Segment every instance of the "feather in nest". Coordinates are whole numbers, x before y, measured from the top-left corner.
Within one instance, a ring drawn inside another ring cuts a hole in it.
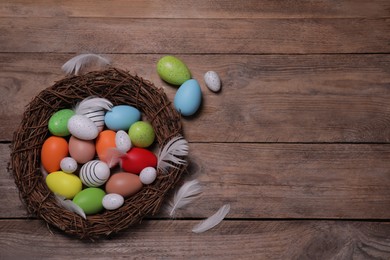
[[[82,72],[82,70],[88,67],[93,65],[97,65],[100,67],[104,67],[110,65],[110,61],[108,59],[96,54],[81,54],[74,57],[69,60],[62,66],[62,70],[67,74],[71,74],[78,75]]]

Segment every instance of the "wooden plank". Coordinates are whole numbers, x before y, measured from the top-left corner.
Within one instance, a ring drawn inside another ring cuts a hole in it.
[[[201,83],[203,92],[203,102],[201,110],[196,117],[183,118],[186,137],[192,142],[390,142],[390,115],[388,106],[390,77],[390,55],[219,55],[177,55],[187,63],[194,77]],[[25,107],[35,95],[64,76],[59,67],[75,54],[47,54],[43,55],[35,53],[18,54],[14,53],[2,54],[0,56],[0,87],[2,94],[0,98],[0,140],[10,142],[13,133],[19,124]],[[113,66],[119,67],[150,80],[158,87],[164,87],[169,98],[173,100],[176,88],[167,85],[158,77],[155,67],[158,60],[163,55],[105,55],[113,61]],[[204,86],[203,75],[208,70],[218,71],[223,83],[223,89],[218,95],[211,92]]]
[[[306,221],[225,221],[212,230],[202,234],[193,234],[190,230],[198,221],[146,221],[142,224],[123,232],[112,239],[102,239],[98,241],[80,241],[63,235],[55,230],[49,230],[41,221],[27,220],[0,220],[0,259],[19,259],[28,257],[30,259],[72,259],[76,257],[80,259],[89,258],[93,255],[94,259],[122,258],[175,259],[311,259],[388,259],[390,255],[390,222],[344,222],[324,221],[320,222]]]
[[[190,165],[188,171],[183,180],[196,178],[200,181],[204,189],[201,197],[188,207],[178,212],[177,217],[188,217],[199,218],[209,216],[225,203],[230,203],[232,208],[229,216],[233,218],[268,218],[375,219],[390,219],[390,208],[385,205],[390,205],[390,145],[360,144],[351,145],[345,144],[247,144],[233,143],[227,144],[203,143],[190,143]],[[5,171],[5,165],[1,165],[0,170],[3,177],[0,181],[0,204],[3,208],[0,213],[0,217],[25,217],[26,213],[21,205],[13,181]],[[8,147],[0,144],[0,151],[1,161],[5,163],[8,159]],[[168,217],[165,206],[158,217]]]
[[[169,53],[208,54],[225,53],[254,54],[265,53],[269,54],[282,53],[288,54],[293,53],[384,53],[390,52],[390,23],[388,18],[370,19],[353,18],[349,19],[182,19],[131,19],[67,18],[60,17],[52,18],[26,17],[20,18],[0,18],[0,44],[2,52],[78,52],[85,51],[99,53]]]
[[[252,0],[245,1],[237,5],[235,1],[218,0],[214,1],[200,0],[195,2],[187,0],[184,1],[172,0],[162,2],[155,0],[135,0],[130,2],[125,0],[115,1],[115,4],[105,1],[93,1],[89,0],[69,1],[52,4],[54,3],[49,0],[41,0],[32,2],[27,0],[19,0],[15,1],[3,1],[0,5],[0,17],[56,17],[60,16],[75,17],[98,17],[143,18],[306,18],[369,17],[378,17],[389,16],[389,11],[390,5],[388,1],[380,0],[376,0],[368,2],[361,0],[356,1],[348,0],[339,1],[336,3],[330,0],[308,1],[295,1],[297,2],[269,0],[264,1]]]

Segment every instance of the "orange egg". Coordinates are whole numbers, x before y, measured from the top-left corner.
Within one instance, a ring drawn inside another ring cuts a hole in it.
[[[96,140],[96,145],[95,143],[96,149],[96,151],[100,160],[106,162],[106,154],[108,149],[112,148],[116,148],[115,140],[116,132],[112,130],[105,130],[101,132],[100,132]]]
[[[68,144],[67,142],[64,138],[56,136],[52,136],[45,140],[43,144],[41,152],[41,161],[44,168],[48,173],[54,172],[59,170],[60,168],[60,163],[62,159],[68,156]]]

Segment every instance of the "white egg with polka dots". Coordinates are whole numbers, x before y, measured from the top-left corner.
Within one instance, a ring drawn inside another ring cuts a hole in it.
[[[78,166],[76,160],[71,157],[66,157],[61,160],[60,165],[61,170],[66,173],[72,173],[76,171]]]
[[[120,208],[124,203],[124,197],[118,194],[114,193],[109,193],[111,194],[106,194],[103,198],[102,203],[103,207],[108,210],[114,210]]]
[[[154,182],[157,176],[157,173],[155,168],[151,167],[146,167],[140,172],[139,177],[141,182],[146,185],[150,184]]]

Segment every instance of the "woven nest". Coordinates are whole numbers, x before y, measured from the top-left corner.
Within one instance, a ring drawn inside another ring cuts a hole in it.
[[[106,98],[115,105],[126,104],[138,108],[143,114],[144,118],[151,123],[155,131],[157,144],[160,148],[173,137],[183,133],[179,114],[173,108],[168,98],[162,89],[156,88],[152,83],[137,76],[133,76],[126,72],[115,68],[111,68],[105,71],[93,72],[80,76],[69,77],[57,82],[53,86],[46,89],[36,96],[27,107],[20,126],[14,136],[12,145],[11,164],[15,182],[19,190],[21,198],[24,202],[29,212],[69,234],[84,238],[90,238],[110,235],[139,222],[147,215],[152,215],[158,212],[167,193],[177,182],[185,169],[185,165],[181,165],[176,168],[170,168],[168,173],[157,172],[157,179],[153,184],[144,186],[141,191],[125,200],[125,204],[119,209],[112,211],[105,211],[99,214],[88,216],[86,220],[80,216],[65,209],[58,205],[54,195],[47,187],[40,168],[40,154],[43,143],[50,135],[47,127],[50,116],[57,111],[61,109],[74,107],[76,103],[90,96],[96,96]]]

